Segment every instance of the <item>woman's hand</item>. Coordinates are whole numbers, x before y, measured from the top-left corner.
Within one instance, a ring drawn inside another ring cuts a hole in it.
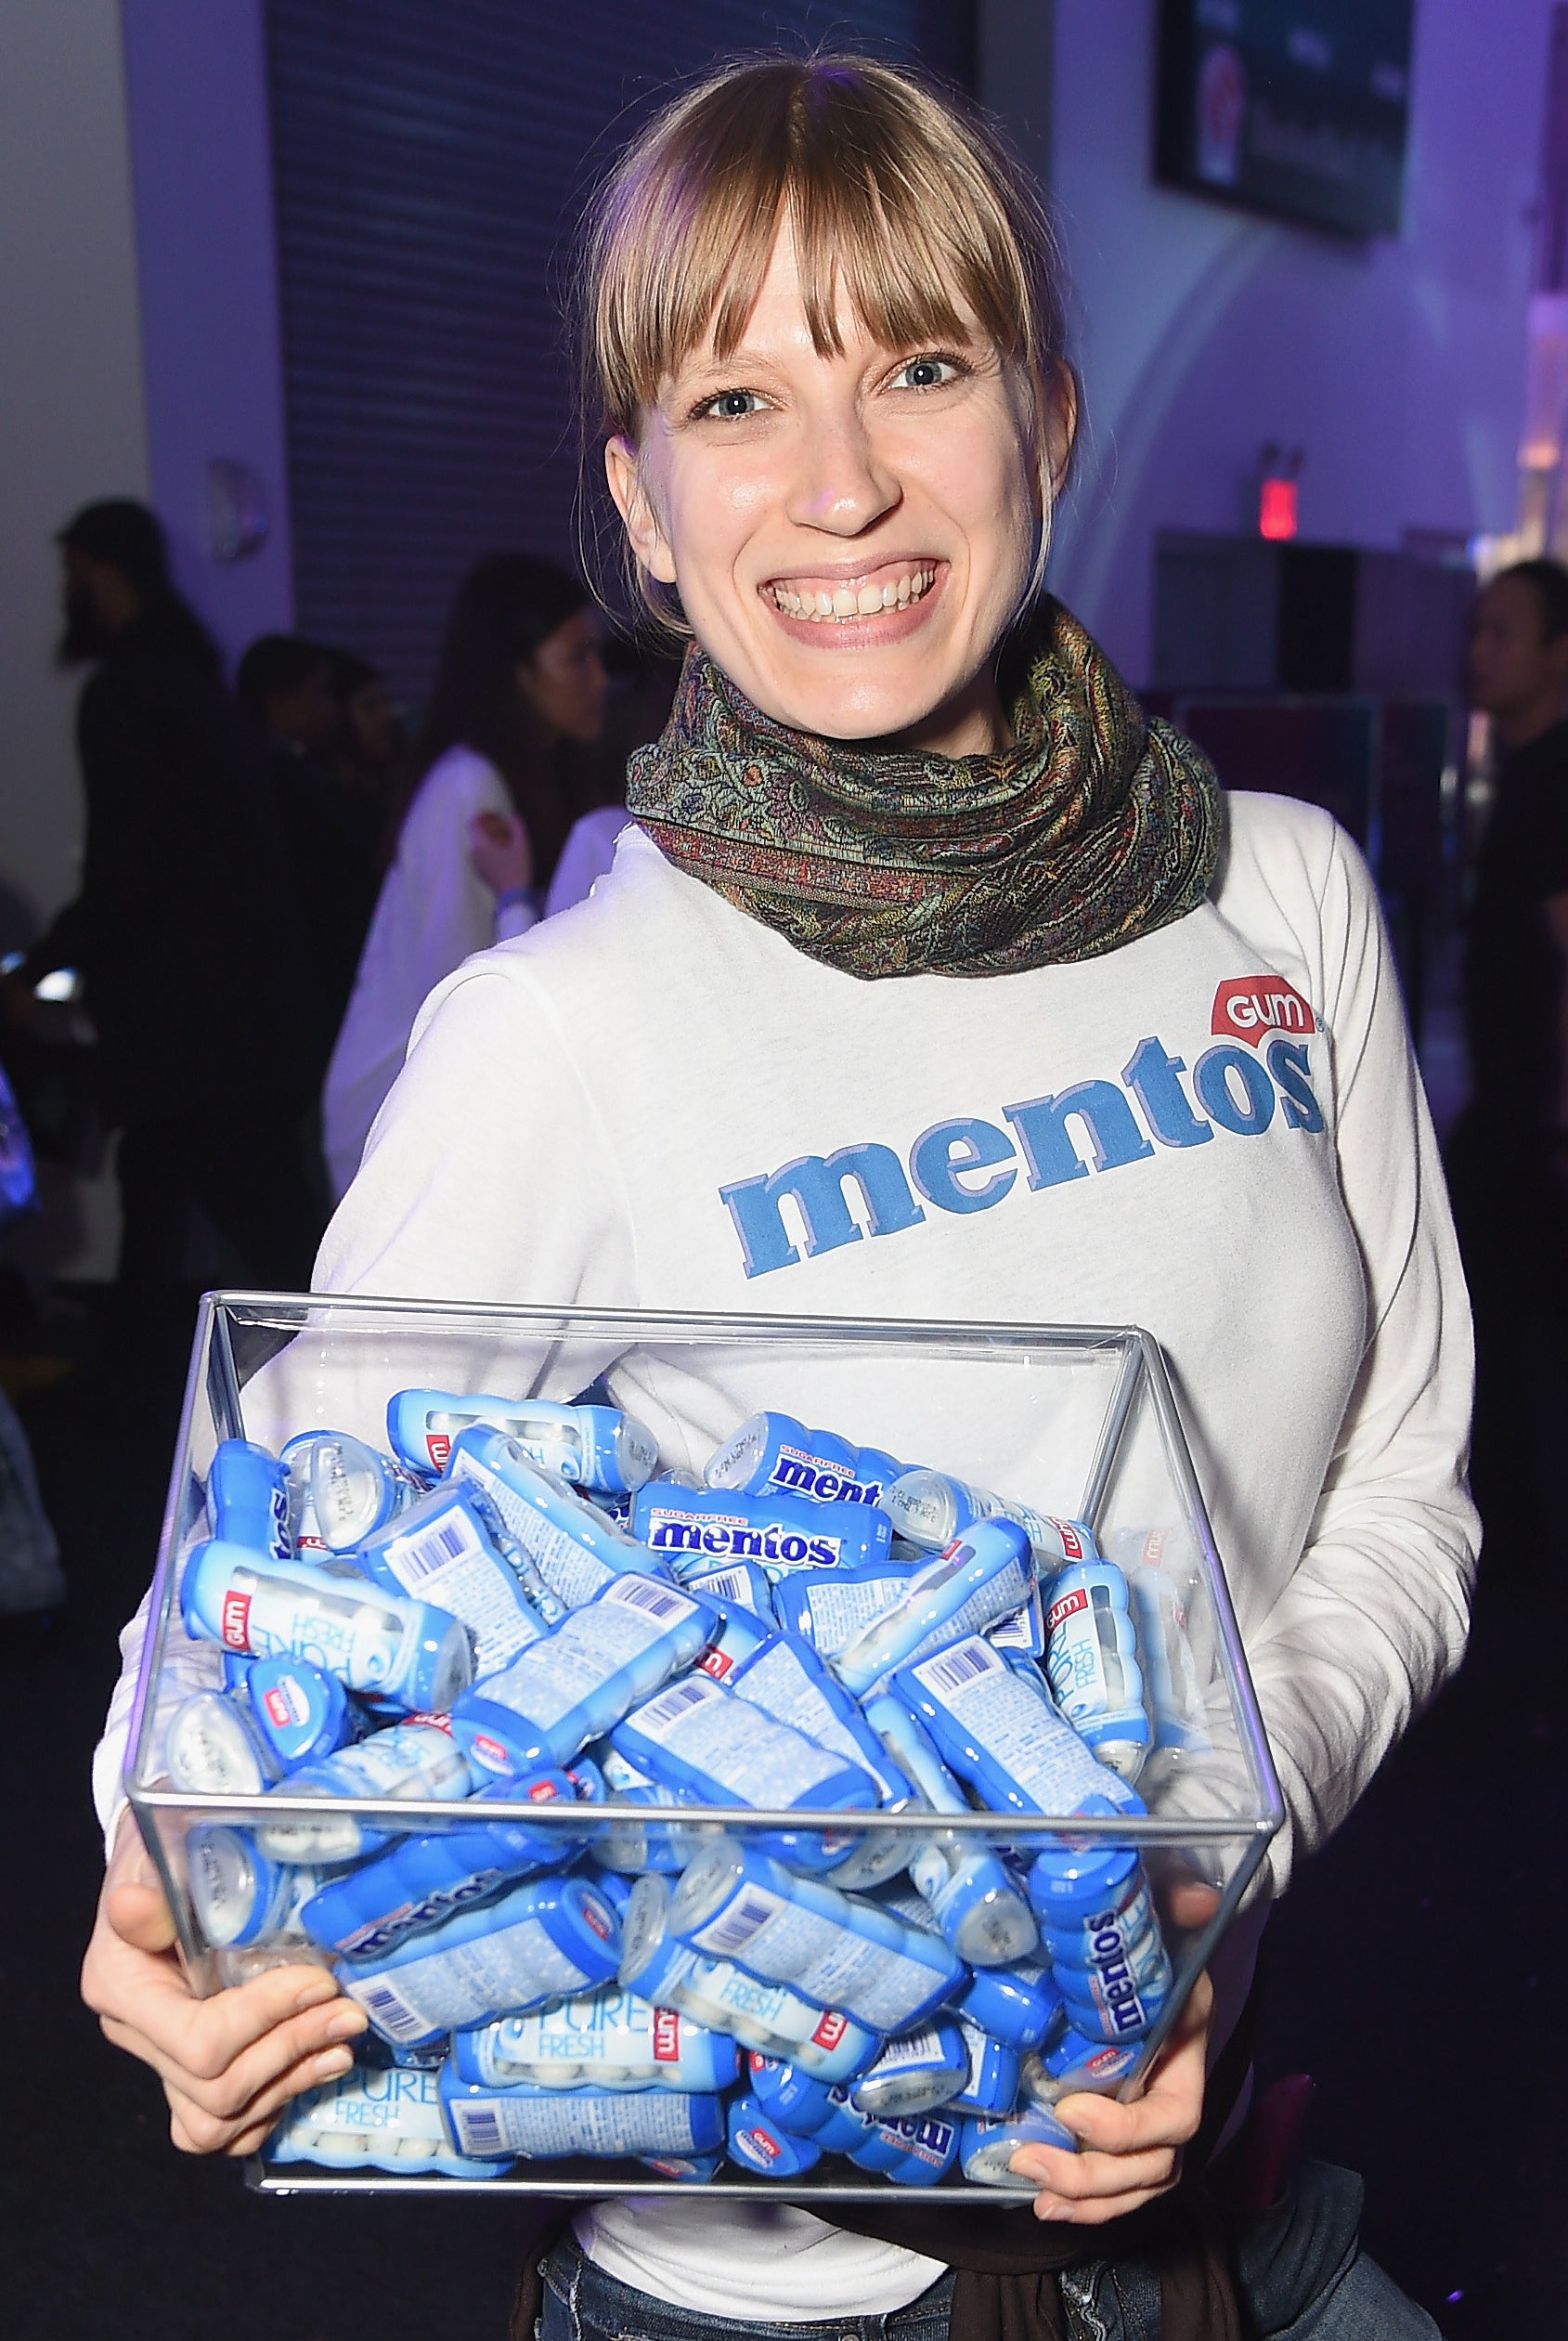
[[[320,1967],[302,1963],[272,1970],[202,2001],[193,1995],[176,1958],[173,1918],[134,1819],[128,1812],[121,1821],[82,1972],[83,1997],[99,2018],[105,2037],[153,2067],[168,2097],[172,2141],[184,2152],[241,2155],[256,2150],[290,2100],[346,2072],[353,2061],[348,2041],[366,2028],[364,2012],[341,1996],[334,1979]]]
[[[483,882],[497,897],[530,889],[534,881],[534,862],[526,827],[518,816],[490,810],[473,814],[468,825],[470,861]]]
[[[1011,2167],[1042,2187],[1033,2205],[1036,2217],[1097,2226],[1137,2209],[1176,2185],[1181,2174],[1182,2150],[1198,2130],[1203,2106],[1207,2038],[1212,2006],[1212,1987],[1206,1973],[1199,1978],[1172,2035],[1153,2065],[1145,2095],[1127,2105],[1083,2091],[1066,2096],[1052,2110],[1081,2141],[1080,2152],[1032,2144],[1016,2152]]]

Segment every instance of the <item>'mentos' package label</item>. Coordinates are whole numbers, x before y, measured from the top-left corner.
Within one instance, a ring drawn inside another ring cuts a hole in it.
[[[891,1524],[884,1514],[851,1502],[824,1503],[774,1490],[753,1496],[731,1489],[696,1489],[653,1481],[637,1492],[630,1515],[633,1534],[683,1574],[692,1567],[727,1560],[752,1560],[776,1577],[794,1570],[858,1567],[887,1556],[891,1542]]]

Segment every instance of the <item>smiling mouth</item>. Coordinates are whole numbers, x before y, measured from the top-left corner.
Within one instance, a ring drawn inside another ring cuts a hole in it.
[[[782,614],[800,621],[836,626],[907,608],[921,600],[936,582],[936,564],[914,565],[876,583],[867,579],[774,580],[761,590]]]

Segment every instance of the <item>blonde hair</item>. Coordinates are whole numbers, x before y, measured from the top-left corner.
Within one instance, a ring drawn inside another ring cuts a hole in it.
[[[779,228],[787,217],[796,246],[806,320],[818,356],[842,354],[837,311],[840,290],[867,332],[890,350],[983,334],[1023,386],[1043,525],[1031,593],[1043,572],[1052,500],[1064,466],[1076,396],[1065,352],[1064,276],[1056,240],[1034,186],[989,125],[902,69],[857,55],[747,59],[721,70],[664,108],[621,158],[591,206],[583,315],[584,417],[603,435],[639,442],[643,413],[693,350],[710,343],[720,362],[735,350],[750,319]],[[642,576],[638,587],[660,618],[680,620]]]

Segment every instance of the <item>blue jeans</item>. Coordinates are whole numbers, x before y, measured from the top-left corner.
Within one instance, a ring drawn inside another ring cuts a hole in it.
[[[732,2341],[738,2330],[751,2341],[947,2341],[953,2275],[949,2270],[914,2302],[886,2315],[842,2316],[829,2322],[770,2322],[717,2318],[671,2306],[619,2282],[588,2260],[568,2233],[554,2248],[543,2266],[544,2305],[538,2341]]]
[[[1359,2248],[1362,2181],[1352,2172],[1303,2160],[1284,2203],[1265,2212],[1238,2215],[1235,2224],[1237,2285],[1259,2341],[1442,2341],[1438,2327]],[[711,2318],[671,2306],[617,2282],[587,2260],[568,2234],[544,2263],[544,2310],[538,2341],[719,2341],[740,2331],[751,2341],[946,2341],[953,2278],[951,2270],[907,2307],[884,2316],[849,2316],[820,2323],[783,2323]],[[1059,2280],[1066,2324],[1073,2341],[1160,2341],[1160,2286],[1154,2270],[1134,2260],[1100,2259],[1064,2271]]]
[[[1440,2330],[1427,2313],[1402,2293],[1360,2247],[1359,2226],[1364,2189],[1355,2173],[1303,2159],[1283,2203],[1263,2212],[1237,2214],[1233,2225],[1238,2290],[1259,2341],[1441,2341]],[[1068,2328],[1074,2341],[1160,2341],[1160,2283],[1153,2270],[1135,2261],[1095,2261],[1063,2272],[1059,2280]]]

